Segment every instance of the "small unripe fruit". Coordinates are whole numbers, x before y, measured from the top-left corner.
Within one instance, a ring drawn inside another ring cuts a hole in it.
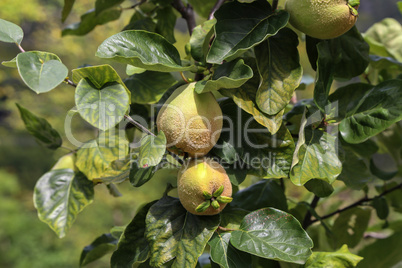
[[[286,11],[291,15],[289,21],[292,26],[309,36],[320,39],[331,39],[339,36],[345,33],[353,27],[357,19],[357,11],[348,4],[348,0],[287,0],[285,7]]]
[[[192,157],[201,157],[208,153],[216,143],[219,138],[222,129],[223,119],[221,109],[213,94],[209,92],[198,94],[194,91],[195,82],[178,87],[164,104],[157,116],[157,123],[158,131],[163,131],[166,137],[168,149],[177,153],[181,151],[187,153]]]
[[[186,161],[183,165],[178,174],[178,179],[177,183],[179,199],[184,208],[189,212],[196,215],[214,215],[220,213],[227,204],[231,201],[232,187],[230,180],[223,167],[217,162],[212,159],[206,158],[202,159],[195,159]]]

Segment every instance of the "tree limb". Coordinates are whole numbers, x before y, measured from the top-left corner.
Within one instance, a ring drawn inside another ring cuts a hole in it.
[[[272,11],[275,11],[277,9],[279,0],[273,0],[272,5]]]
[[[358,206],[366,202],[369,202],[373,200],[376,198],[384,196],[392,192],[401,188],[402,190],[402,183],[398,185],[385,191],[379,195],[373,198],[369,198],[365,197],[346,207],[342,209],[339,209],[333,212],[321,217],[321,220],[323,220],[350,209]],[[314,219],[316,220],[312,220],[310,224],[314,223],[318,221],[318,219]]]
[[[192,6],[189,4],[188,3],[185,7],[181,0],[173,0],[172,5],[182,16],[182,18],[186,20],[189,33],[191,35],[196,25],[194,13]]]
[[[214,15],[214,14],[223,4],[226,0],[217,0],[217,1],[211,10],[209,16],[208,15],[208,20],[209,20],[213,19]]]
[[[310,210],[308,210],[303,221],[302,225],[305,230],[309,225],[311,225],[312,220],[311,219],[312,215]],[[320,199],[321,198],[315,195],[310,205],[311,209],[313,209],[314,210],[318,204],[318,202]]]

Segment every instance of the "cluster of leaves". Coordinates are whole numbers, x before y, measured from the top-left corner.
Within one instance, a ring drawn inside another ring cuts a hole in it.
[[[208,265],[226,267],[274,267],[278,261],[318,267],[324,262],[344,267],[355,267],[362,258],[350,253],[346,244],[353,248],[362,238],[370,217],[370,211],[356,206],[366,203],[371,204],[380,219],[387,219],[390,205],[396,211],[401,212],[400,187],[401,169],[389,173],[376,166],[373,155],[378,151],[390,153],[398,167],[402,166],[401,126],[398,122],[402,119],[402,79],[401,24],[389,18],[375,25],[362,36],[355,27],[342,36],[331,40],[319,40],[306,36],[305,45],[311,65],[316,72],[313,99],[291,102],[296,89],[302,89],[303,71],[299,59],[299,35],[288,27],[289,14],[283,10],[274,10],[266,0],[221,2],[189,0],[186,6],[180,1],[149,0],[140,2],[129,8],[135,12],[124,30],[106,39],[98,48],[95,56],[127,65],[126,73],[129,77],[123,80],[109,64],[73,69],[70,81],[67,68],[55,54],[38,51],[25,52],[21,46],[23,35],[22,28],[0,19],[0,41],[16,43],[22,52],[2,65],[17,69],[26,85],[37,93],[48,92],[64,82],[75,87],[76,110],[71,111],[99,130],[98,137],[84,143],[60,159],[58,163],[37,181],[34,198],[40,220],[46,222],[61,238],[65,235],[79,213],[94,200],[94,186],[105,183],[114,195],[118,195],[115,184],[127,180],[136,188],[151,180],[157,169],[180,166],[181,159],[169,156],[164,148],[166,139],[163,133],[154,134],[152,105],[163,103],[180,84],[172,73],[179,72],[195,77],[197,93],[211,92],[225,96],[220,103],[223,114],[234,123],[223,127],[234,131],[222,133],[217,146],[208,155],[222,160],[233,185],[239,186],[249,174],[266,179],[234,194],[233,201],[220,215],[208,217],[196,216],[187,212],[176,198],[167,195],[142,207],[126,228],[116,228],[98,238],[82,252],[80,264],[84,265],[112,251],[111,267],[151,266],[202,267]],[[274,179],[286,179],[298,186],[304,186],[318,197],[328,197],[334,190],[331,184],[340,179],[351,189],[367,191],[369,185],[376,179],[384,181],[377,197],[364,199],[347,209],[321,217],[315,211],[315,205],[302,202],[289,211],[283,187]],[[85,35],[95,27],[121,17],[123,0],[106,1],[96,0],[95,9],[81,16],[81,21],[64,29],[62,35]],[[55,149],[62,147],[62,137],[48,122],[19,105],[19,110],[29,132],[46,148]],[[313,241],[304,229],[311,225],[311,215],[317,219],[334,240],[334,252],[311,252]],[[187,56],[183,60],[174,45],[174,27],[179,14],[186,19],[192,37],[186,47]],[[149,130],[132,119],[139,115],[151,120]],[[65,1],[62,20],[66,19],[75,2]],[[210,18],[199,25],[194,25],[194,9],[201,17]],[[142,137],[126,124],[130,122],[148,134]],[[335,79],[349,82],[331,93]],[[324,220],[337,213],[341,213],[331,227]],[[256,132],[242,132],[245,123]],[[138,147],[129,148],[132,142]]]

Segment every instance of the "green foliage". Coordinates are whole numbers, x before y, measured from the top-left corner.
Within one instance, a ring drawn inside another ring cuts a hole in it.
[[[132,185],[142,199],[146,199],[154,186],[169,182],[163,196],[140,208],[129,224],[99,235],[82,251],[79,265],[85,266],[112,252],[111,267],[264,267],[289,267],[299,263],[311,268],[324,265],[355,267],[366,261],[350,252],[348,247],[381,266],[401,263],[396,253],[384,263],[371,257],[383,241],[377,241],[370,245],[361,242],[371,224],[395,231],[386,240],[399,239],[401,227],[397,220],[401,211],[402,145],[400,141],[402,112],[400,23],[388,18],[374,25],[363,36],[355,27],[340,37],[329,40],[320,40],[309,37],[299,39],[298,33],[287,27],[290,14],[265,0],[228,2],[220,1],[139,1],[131,7],[122,7],[124,0],[95,0],[93,9],[82,15],[80,22],[66,27],[61,35],[86,35],[96,27],[117,19],[126,20],[126,10],[134,9],[123,31],[110,36],[99,45],[96,54],[100,61],[109,60],[124,66],[104,64],[73,69],[70,81],[67,68],[54,53],[25,50],[20,46],[24,35],[20,26],[0,19],[0,41],[14,43],[21,51],[14,59],[2,62],[4,66],[16,68],[24,83],[36,93],[49,92],[63,82],[74,87],[75,108],[68,115],[77,114],[96,131],[96,137],[81,143],[71,142],[71,130],[63,137],[44,119],[17,105],[28,132],[49,149],[66,148],[72,152],[61,157],[57,163],[37,181],[34,192],[34,201],[39,217],[60,237],[65,236],[80,212],[93,201],[98,184],[105,184],[112,196],[121,196],[116,184]],[[229,203],[219,216],[197,216],[189,213],[171,191],[179,169],[188,156],[176,151],[174,146],[166,151],[167,141],[163,132],[157,132],[155,125],[156,112],[178,86],[195,81],[195,93],[215,95],[223,114],[223,128],[216,145],[206,157],[213,157],[222,164],[233,186],[233,196],[221,196],[224,187],[214,189],[212,194],[202,193],[207,200],[198,207],[200,211],[210,206],[219,207],[219,203]],[[304,48],[315,75],[315,85],[302,92],[303,69],[312,74],[303,64]],[[179,15],[184,18],[191,36],[188,44],[175,43],[182,36],[174,29]],[[365,190],[365,197],[339,209],[338,192],[347,193],[354,198],[361,194],[351,190]],[[65,0],[61,20],[65,22],[76,2]],[[385,153],[396,164],[390,168],[374,161]],[[196,24],[194,10],[200,17],[209,18]],[[68,149],[65,145],[68,139],[75,147]],[[313,99],[296,100],[301,96],[313,96]],[[119,76],[124,68],[128,77]],[[376,210],[377,217],[372,218],[372,209]],[[185,46],[186,55],[179,56]],[[178,82],[180,75],[184,82]]]

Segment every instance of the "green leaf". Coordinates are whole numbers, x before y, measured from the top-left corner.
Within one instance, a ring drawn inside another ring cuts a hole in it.
[[[334,191],[334,187],[333,189],[332,185],[325,181],[317,179],[313,179],[311,180],[310,180],[306,183],[304,185],[308,191],[312,192],[313,193],[317,196],[321,198],[327,197],[333,193]]]
[[[190,51],[191,55],[194,59],[195,60],[201,62],[205,62],[209,47],[210,38],[211,38],[214,32],[213,27],[216,23],[216,19],[211,19],[213,20],[208,20],[201,24],[195,27],[189,41],[191,49]]]
[[[287,177],[289,172],[292,159],[291,155],[294,150],[294,143],[291,135],[285,126],[282,126],[275,135],[271,135],[268,130],[252,119],[250,115],[244,112],[234,103],[230,100],[226,100],[220,104],[224,117],[229,119],[223,121],[223,129],[215,151],[223,149],[222,145],[224,142],[229,143],[234,148],[241,159],[246,165],[250,167],[249,173],[257,176],[271,178],[280,178]],[[245,131],[234,131],[237,129],[242,129],[246,127]],[[229,124],[228,120],[234,122]]]
[[[332,184],[341,172],[342,170],[342,164],[338,157],[337,151],[337,139],[330,134],[317,129],[305,128],[304,131],[301,129],[297,146],[293,156],[292,168],[290,174],[290,178],[293,183],[300,186],[312,179],[321,179],[331,184]]]
[[[140,209],[132,220],[125,229],[123,234],[120,239],[118,244],[117,249],[113,254],[111,258],[111,268],[131,268],[134,263],[142,262],[146,260],[149,256],[149,245],[145,237],[146,226],[145,223],[146,216],[150,208],[155,202],[155,201],[147,204]]]
[[[71,35],[75,35],[80,36],[85,35],[93,30],[96,26],[105,24],[111,21],[117,20],[120,16],[122,12],[122,8],[115,8],[106,10],[100,14],[96,14],[95,8],[88,11],[80,17],[80,22],[73,24],[69,25],[62,30],[62,36]]]
[[[10,43],[14,43],[21,44],[24,34],[22,28],[15,24],[5,20],[1,19],[0,20],[0,41]]]
[[[129,78],[124,81],[127,87],[131,92],[131,103],[137,103],[144,104],[157,103],[168,89],[176,84],[177,80],[169,73],[156,72],[152,71],[147,71],[137,74],[135,74]]]
[[[167,72],[178,71],[185,71],[191,69],[191,66],[185,67],[182,66],[179,53],[176,48],[160,35],[144,31],[136,30],[132,30],[128,31],[124,31],[114,35],[105,40],[98,48],[96,55],[101,58],[114,60],[118,62],[153,71]]]
[[[275,180],[269,179],[265,179],[267,180],[262,180],[238,192],[233,196],[233,200],[231,203],[231,207],[238,207],[249,211],[253,211],[259,209],[267,207],[272,207],[284,211],[288,211],[287,200],[283,190]]]
[[[352,268],[357,266],[357,265],[363,258],[354,254],[350,253],[347,245],[343,245],[338,251],[332,252],[314,252],[311,256],[307,261],[305,265],[306,268],[312,268],[331,267],[335,267]]]
[[[384,197],[377,197],[373,199],[372,204],[376,212],[379,219],[385,219],[388,217],[389,213],[389,209],[387,201]]]
[[[376,166],[375,162],[374,161],[372,157],[370,160],[370,171],[373,175],[382,180],[387,181],[393,178],[398,174],[398,170],[389,172],[383,170]]]
[[[146,71],[145,69],[139,68],[131,65],[127,65],[126,70],[126,74],[130,76],[134,75],[135,74],[140,74]]]
[[[299,85],[302,78],[303,71],[299,61],[299,55],[297,47],[299,43],[297,34],[288,28],[283,28],[275,35],[258,45],[254,49],[261,80],[256,97],[256,102],[259,108],[264,112],[270,115],[275,115],[285,108],[291,99],[295,90]]]
[[[34,192],[34,203],[35,207],[38,211],[38,216],[40,220],[48,224],[51,229],[61,238],[65,236],[67,230],[71,227],[77,216],[86,206],[92,203],[94,194],[93,183],[87,179],[82,173],[75,174],[73,170],[69,169],[59,169],[47,172],[40,178],[36,184]]]
[[[220,226],[225,228],[232,229],[239,229],[240,226],[243,219],[249,212],[249,211],[239,208],[234,208],[230,202],[220,214],[221,218],[221,221]]]
[[[386,18],[380,22],[376,23],[369,28],[364,35],[364,39],[370,46],[370,53],[379,56],[388,57],[392,57],[402,63],[402,27],[400,23],[396,19],[390,18]]]
[[[16,58],[17,67],[20,75],[22,79],[27,86],[38,94],[47,92],[53,89],[57,86],[64,81],[68,74],[68,70],[66,66],[62,64],[59,58],[55,54],[44,52],[35,51],[31,52],[27,52],[19,53]]]
[[[355,153],[352,149],[344,146],[345,155],[342,164],[342,171],[337,179],[343,181],[347,187],[356,190],[360,190],[367,186],[370,182],[374,180],[374,176],[370,172],[368,161]]]
[[[339,129],[344,140],[349,143],[360,143],[388,128],[388,127],[402,119],[402,80],[388,80],[363,92],[360,91],[360,101],[355,100],[356,106],[348,106],[345,118],[340,124]],[[337,94],[330,101],[337,101],[343,97],[342,93],[346,92],[347,88],[340,88],[333,94]]]
[[[197,14],[205,18],[208,18],[209,15],[216,2],[215,0],[205,0],[201,1],[197,0],[188,0],[188,3],[190,3],[192,7],[193,7]]]
[[[128,141],[123,137],[119,137],[117,133],[101,132],[100,133],[97,139],[91,140],[83,144],[77,152],[77,157],[76,164],[77,168],[91,180],[107,177],[120,175],[122,171],[114,169],[112,165],[113,161],[124,158],[128,152]]]
[[[254,119],[263,126],[267,127],[271,134],[275,134],[279,129],[282,123],[282,118],[284,111],[282,111],[275,115],[271,116],[261,111],[258,106],[256,102],[257,91],[259,87],[260,83],[260,79],[257,68],[256,63],[254,59],[246,59],[246,64],[252,68],[253,72],[253,77],[240,87],[236,89],[229,89],[231,90],[224,89],[220,90],[220,93],[226,96],[231,97],[238,107],[239,107],[249,114],[253,115]]]
[[[2,65],[10,68],[17,68],[16,57],[11,60],[9,61],[2,61]]]
[[[84,248],[81,254],[80,259],[80,267],[85,266],[90,263],[94,261],[115,250],[118,240],[110,234],[102,234],[101,236],[97,238],[89,245]]]
[[[215,28],[215,38],[212,44],[209,52],[207,56],[207,62],[212,63],[221,64],[223,60],[229,61],[239,56],[247,50],[264,41],[269,37],[274,35],[282,28],[286,26],[289,18],[289,14],[283,10],[273,13],[268,2],[264,0],[258,0],[248,4],[235,1],[224,4],[215,14],[217,21]]]
[[[231,233],[215,233],[211,239],[208,243],[210,247],[211,255],[211,259],[216,263],[220,264],[220,267],[229,268],[246,268],[251,267],[251,256],[244,252],[237,250],[230,242]]]
[[[75,0],[64,0],[64,4],[62,12],[62,16],[61,20],[63,24],[71,12],[74,4],[75,2]]]
[[[95,127],[101,130],[107,130],[114,127],[117,124],[123,119],[129,107],[130,97],[125,87],[117,82],[109,83],[105,84],[102,88],[98,88],[88,79],[82,79],[78,84],[76,88],[75,99],[78,111],[82,118]]]
[[[302,228],[299,222],[291,215],[276,209],[270,208],[260,209],[247,215],[243,220],[239,230],[232,231],[230,241],[233,246],[242,251],[264,258],[302,264],[308,259],[311,254],[311,250],[313,243],[309,236]]]
[[[359,251],[358,255],[364,258],[359,264],[358,267],[362,268],[371,267],[400,267],[401,263],[401,257],[400,250],[402,246],[402,232],[398,231],[386,238],[382,239],[376,239],[375,242],[365,247]]]
[[[370,209],[356,207],[343,212],[342,212],[335,221],[332,229],[333,235],[334,240],[336,248],[338,248],[345,244],[352,248],[356,246],[362,239],[363,235],[367,228],[370,219],[371,211]]]
[[[160,131],[157,136],[148,135],[144,136],[141,140],[141,145],[139,153],[139,157],[138,161],[140,167],[156,166],[160,163],[163,157],[166,150],[166,138],[164,132]]]
[[[176,42],[174,35],[174,31],[177,18],[172,6],[170,5],[165,7],[164,7],[157,10],[156,15],[157,22],[156,25],[156,33],[157,33],[164,37],[172,44]]]
[[[133,187],[139,187],[141,186],[150,180],[156,171],[157,166],[152,166],[148,167],[138,166],[138,162],[135,162],[131,164],[129,176],[130,183],[131,183]]]
[[[129,24],[125,26],[123,30],[142,30],[150,32],[155,32],[156,28],[156,23],[149,17],[140,10],[137,10],[133,15],[130,20]]]
[[[29,111],[18,104],[16,104],[19,110],[21,118],[24,122],[26,128],[30,134],[34,136],[39,143],[48,148],[54,150],[58,148],[62,145],[62,139],[59,133],[50,125],[46,119],[37,116]]]
[[[243,59],[239,59],[219,65],[214,72],[210,80],[205,80],[197,82],[195,86],[195,92],[200,93],[215,91],[224,88],[228,89],[233,88],[237,88],[241,86],[249,79],[253,77],[253,72],[251,68],[245,64]]]
[[[198,257],[202,254],[207,243],[212,236],[214,232],[218,227],[220,220],[219,215],[205,217],[193,215],[188,212],[183,208],[178,199],[167,196],[165,196],[150,208],[146,218],[146,230],[145,234],[150,246],[151,257],[150,262],[151,266],[160,266],[171,259],[175,258],[171,267],[195,267]]]
[[[96,15],[98,15],[107,10],[117,6],[121,4],[121,3],[125,1],[126,0],[96,0],[95,5],[95,9]]]

